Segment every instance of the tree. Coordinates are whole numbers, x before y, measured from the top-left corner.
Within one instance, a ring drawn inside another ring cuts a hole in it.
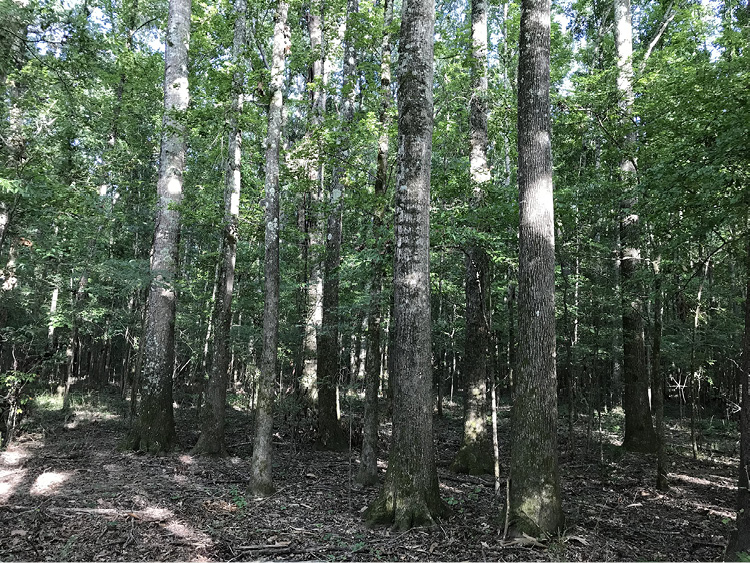
[[[152,280],[148,296],[142,383],[142,398],[138,420],[129,437],[130,444],[135,449],[156,453],[170,450],[176,442],[172,397],[172,376],[174,368],[174,342],[176,299],[175,280],[177,271],[182,193],[186,149],[184,115],[189,103],[188,76],[188,47],[190,32],[191,0],[170,0],[165,52],[164,105],[159,176],[157,188],[158,202],[151,261]]]
[[[230,332],[237,246],[240,198],[241,193],[242,135],[239,124],[243,103],[244,67],[244,54],[246,39],[246,0],[236,0],[233,48],[232,106],[230,111],[224,204],[223,235],[220,257],[218,291],[213,312],[214,340],[214,353],[206,393],[206,403],[201,412],[201,435],[192,452],[202,454],[225,455],[224,433],[227,378],[230,356]]]
[[[368,313],[367,330],[367,341],[368,345],[365,363],[365,398],[363,428],[363,440],[360,463],[356,479],[360,485],[372,485],[377,482],[378,440],[378,399],[381,365],[381,349],[382,283],[385,276],[383,260],[380,256],[373,263],[370,309]],[[391,97],[391,29],[393,13],[393,0],[383,0],[383,32],[381,46],[380,98],[379,119],[381,131],[378,141],[377,166],[374,187],[377,207],[373,219],[373,248],[382,254],[383,210],[388,178],[389,133]]]
[[[265,291],[263,321],[263,343],[255,422],[255,431],[253,453],[251,461],[251,490],[253,494],[263,496],[270,494],[274,491],[272,479],[272,453],[273,407],[278,348],[279,304],[279,217],[280,209],[279,178],[279,156],[281,144],[284,76],[286,53],[290,45],[288,41],[289,31],[287,25],[288,4],[283,0],[278,1],[275,20],[270,90],[271,100],[269,108],[266,150],[265,187],[266,191],[265,208]]]
[[[318,443],[326,449],[341,450],[346,448],[346,438],[339,423],[338,410],[338,386],[340,362],[339,329],[339,270],[341,258],[342,208],[345,185],[343,165],[334,166],[329,196],[330,209],[327,220],[322,295],[322,322],[317,341],[318,431]],[[358,0],[347,0],[347,22],[343,48],[344,56],[341,94],[342,102],[341,116],[342,126],[337,146],[344,154],[343,161],[348,162],[349,140],[354,113],[357,73],[356,54],[353,25],[355,15],[358,11]]]
[[[515,530],[532,535],[552,533],[562,528],[563,522],[557,452],[557,400],[555,354],[555,325],[554,290],[555,252],[549,92],[550,86],[550,0],[523,0],[519,46],[518,93],[518,177],[520,209],[518,295],[518,360],[511,417],[512,431],[509,503],[510,519]]]
[[[434,5],[431,0],[415,0],[403,3],[399,44],[399,61],[397,69],[399,130],[398,137],[398,163],[395,226],[394,289],[394,348],[391,352],[394,366],[393,433],[388,470],[381,493],[368,509],[364,517],[372,523],[392,523],[397,530],[433,523],[435,519],[445,513],[445,504],[440,500],[434,454],[432,419],[431,331],[430,306],[429,235],[430,181],[433,117],[433,57]]]
[[[489,349],[489,320],[488,301],[490,288],[489,281],[489,258],[480,241],[470,239],[466,253],[466,279],[465,283],[466,301],[466,323],[464,367],[466,382],[466,392],[464,410],[463,443],[451,467],[453,471],[473,474],[492,473],[494,466],[489,429],[487,425],[487,357]],[[488,88],[487,65],[487,0],[471,0],[472,37],[472,89],[469,118],[470,128],[470,172],[472,187],[472,206],[476,208],[484,204],[486,185],[491,178],[487,158],[487,102]]]
[[[633,100],[632,31],[630,0],[615,0],[614,9],[618,75],[617,84],[622,121],[626,129],[620,166],[621,178],[626,196],[621,202],[620,239],[621,246],[620,269],[622,293],[623,369],[624,388],[623,405],[625,412],[625,430],[624,447],[630,451],[652,452],[656,450],[656,435],[652,423],[648,395],[649,380],[646,365],[644,339],[642,289],[638,275],[641,262],[641,253],[638,243],[640,235],[640,218],[635,208],[637,201],[635,194],[635,158],[634,154],[635,134],[631,122]]]

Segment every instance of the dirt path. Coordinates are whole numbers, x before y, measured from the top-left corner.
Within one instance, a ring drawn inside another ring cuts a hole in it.
[[[232,457],[220,460],[193,457],[184,452],[162,457],[144,456],[116,449],[128,426],[114,407],[79,407],[71,420],[52,417],[36,420],[7,451],[0,452],[0,560],[98,561],[103,560],[219,561],[262,559],[371,561],[504,560],[720,560],[734,514],[736,458],[715,454],[713,458],[697,461],[678,455],[683,449],[671,450],[670,491],[664,495],[653,490],[653,458],[620,454],[617,448],[578,436],[574,447],[562,436],[561,465],[567,521],[566,533],[545,542],[546,546],[502,542],[503,517],[490,478],[458,477],[445,469],[458,445],[459,422],[449,418],[436,421],[442,496],[453,508],[453,515],[433,530],[418,529],[400,534],[365,527],[360,515],[377,492],[350,487],[350,476],[356,472],[356,454],[317,452],[305,441],[291,441],[291,434],[277,434],[274,465],[277,494],[267,499],[248,498],[245,493],[248,472],[250,427],[247,413],[233,412],[228,437]],[[181,429],[195,426],[184,411],[178,416]],[[182,443],[193,444],[195,433],[182,432]],[[679,443],[683,434],[673,429],[672,443]],[[507,443],[507,420],[503,427],[502,443]]]

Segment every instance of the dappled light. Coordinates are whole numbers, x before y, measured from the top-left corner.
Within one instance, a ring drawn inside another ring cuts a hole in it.
[[[59,492],[63,484],[67,482],[71,477],[72,473],[55,472],[49,471],[43,473],[36,478],[30,490],[30,494],[33,496],[49,496]]]

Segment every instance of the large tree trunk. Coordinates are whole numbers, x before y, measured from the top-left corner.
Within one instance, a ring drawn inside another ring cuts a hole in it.
[[[557,452],[557,393],[555,355],[555,330],[554,285],[555,253],[549,93],[550,83],[550,0],[522,0],[519,54],[518,115],[518,176],[520,209],[518,307],[518,359],[512,411],[512,432],[509,506],[510,521],[515,531],[535,535],[553,533],[562,528],[563,522]]]
[[[366,517],[370,522],[381,523],[392,522],[395,528],[404,529],[431,523],[446,510],[440,498],[434,453],[432,417],[431,336],[429,250],[430,173],[433,120],[433,57],[434,5],[432,0],[410,0],[403,3],[399,50],[398,76],[399,80],[398,99],[399,120],[397,189],[395,223],[394,296],[393,376],[394,380],[393,419],[393,437],[385,483],[379,496],[368,509]]]
[[[179,205],[181,201],[186,148],[184,114],[189,104],[188,75],[188,47],[190,31],[191,0],[170,0],[165,52],[164,109],[159,176],[157,190],[158,197],[155,234],[152,247],[151,270],[152,280],[148,295],[142,382],[142,398],[138,420],[131,433],[130,444],[135,449],[156,453],[170,450],[176,443],[172,395],[172,381],[174,366],[174,338],[176,303],[175,279],[177,272],[180,224]]]
[[[620,97],[620,108],[622,115],[622,122],[627,132],[624,138],[624,153],[621,161],[620,170],[626,196],[621,205],[622,216],[620,225],[621,251],[621,266],[623,334],[623,363],[625,426],[624,447],[631,451],[656,452],[656,437],[652,422],[648,398],[649,379],[646,365],[643,320],[642,286],[638,279],[638,272],[641,266],[641,253],[639,247],[640,232],[639,217],[633,208],[637,203],[635,192],[635,166],[633,154],[635,137],[629,117],[632,112],[633,98],[632,41],[632,24],[630,0],[615,0],[614,6],[618,72],[617,85]]]
[[[470,240],[466,255],[466,323],[464,369],[466,385],[464,412],[463,443],[450,468],[455,472],[475,474],[492,473],[494,465],[490,432],[487,423],[487,359],[489,340],[489,320],[487,303],[489,295],[489,257],[478,241]],[[472,185],[472,205],[476,207],[483,205],[486,185],[490,178],[487,156],[488,135],[487,130],[487,0],[471,0],[472,29],[472,95],[470,103],[470,173]]]
[[[379,257],[373,264],[373,279],[371,289],[371,300],[368,314],[367,331],[368,346],[365,363],[365,397],[363,431],[363,441],[360,464],[356,479],[359,484],[367,486],[377,483],[378,437],[379,420],[378,413],[378,393],[380,384],[381,358],[382,281],[385,275],[383,257]],[[380,105],[379,121],[381,125],[381,133],[379,139],[377,161],[377,169],[374,189],[377,200],[377,210],[373,219],[374,248],[382,253],[382,241],[383,215],[387,185],[389,144],[388,130],[390,123],[389,111],[391,104],[391,41],[390,30],[393,14],[393,0],[383,0],[384,22],[382,39]]]
[[[286,51],[290,45],[289,39],[290,35],[287,20],[288,5],[284,0],[280,0],[277,6],[274,34],[271,79],[271,100],[269,111],[266,151],[265,186],[265,293],[263,323],[263,339],[255,421],[255,433],[251,463],[251,492],[256,495],[267,495],[273,493],[272,470],[272,438],[273,422],[272,413],[278,350],[279,300],[279,212],[280,208],[279,179],[279,158],[282,128],[283,90]]]
[[[323,306],[322,329],[318,335],[317,351],[318,357],[318,372],[317,376],[318,390],[318,444],[326,449],[342,450],[347,447],[346,437],[339,423],[338,410],[338,385],[340,361],[339,332],[338,328],[339,318],[338,312],[339,302],[339,273],[342,231],[342,199],[345,186],[344,176],[345,170],[340,165],[335,167],[329,198],[330,210],[327,221],[322,302]],[[354,115],[354,105],[356,89],[356,52],[351,29],[354,15],[359,11],[358,0],[347,0],[347,28],[344,40],[343,80],[341,93],[342,103],[341,120],[342,118],[341,145],[344,163],[348,160],[348,139]]]
[[[231,307],[233,296],[241,188],[241,134],[239,122],[243,104],[244,58],[246,27],[246,0],[236,0],[235,5],[236,18],[234,27],[233,56],[234,71],[232,87],[233,95],[230,122],[224,203],[224,228],[218,289],[213,314],[215,331],[214,335],[213,358],[210,375],[205,395],[205,404],[201,412],[201,435],[192,453],[215,455],[225,455],[225,405],[230,352]]]

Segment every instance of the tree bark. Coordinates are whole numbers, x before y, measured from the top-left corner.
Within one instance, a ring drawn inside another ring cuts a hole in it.
[[[356,479],[358,483],[364,486],[374,485],[377,481],[378,441],[379,418],[378,413],[378,395],[380,383],[381,359],[382,282],[385,275],[384,260],[382,255],[373,262],[373,279],[371,289],[371,300],[368,314],[367,331],[368,348],[365,361],[365,397],[363,431],[363,442],[360,463]],[[376,198],[376,211],[373,221],[374,248],[382,253],[382,240],[383,216],[387,186],[389,143],[389,136],[391,96],[390,90],[391,78],[391,39],[390,28],[392,24],[393,10],[393,0],[384,0],[383,7],[384,15],[381,60],[380,110],[379,119],[381,126],[381,132],[378,143],[377,168],[374,190]]]
[[[155,453],[171,450],[177,440],[173,415],[172,384],[174,365],[174,337],[176,301],[175,279],[177,272],[180,224],[179,204],[181,203],[186,149],[184,115],[189,103],[188,74],[188,49],[190,30],[191,0],[170,0],[165,53],[164,104],[159,177],[157,188],[158,198],[155,233],[152,247],[151,268],[152,280],[148,296],[142,381],[142,397],[139,418],[130,435],[130,444],[133,449]]]
[[[365,516],[371,523],[392,523],[396,529],[407,529],[415,526],[433,524],[436,518],[444,514],[445,506],[440,498],[434,452],[432,418],[431,336],[429,254],[430,171],[433,122],[433,61],[434,5],[433,0],[408,0],[403,3],[399,48],[398,80],[398,108],[399,116],[397,188],[395,222],[394,291],[394,316],[393,363],[395,374],[393,408],[393,438],[384,486],[379,496],[369,507]]]
[[[737,506],[736,528],[732,533],[724,558],[725,561],[739,561],[741,553],[745,559],[750,552],[750,239],[746,245],[745,268],[746,284],[744,330],[742,345],[742,357],[739,376],[741,387],[740,434],[740,452]]]
[[[317,402],[317,363],[318,359],[317,346],[318,334],[321,329],[323,315],[321,262],[319,256],[321,241],[320,201],[322,197],[323,165],[320,153],[320,142],[314,139],[319,134],[316,130],[322,123],[327,98],[325,87],[326,78],[324,73],[325,63],[323,44],[322,0],[313,0],[307,14],[307,20],[311,51],[314,59],[309,71],[308,87],[310,87],[312,123],[314,131],[308,134],[311,143],[318,143],[308,164],[308,177],[311,186],[305,212],[306,254],[309,271],[306,288],[306,309],[303,339],[303,352],[304,362],[302,378],[302,387],[311,402]]]
[[[489,257],[479,241],[475,239],[469,241],[466,256],[466,323],[464,369],[466,388],[464,407],[463,443],[451,466],[452,470],[459,473],[479,474],[492,473],[494,467],[490,430],[487,424],[487,358],[489,342],[488,302],[489,288]],[[487,130],[487,94],[488,88],[487,65],[487,0],[471,0],[472,33],[472,95],[470,103],[470,173],[472,188],[472,207],[477,208],[484,204],[486,185],[491,178],[487,158],[488,135]]]
[[[662,295],[662,279],[659,269],[660,261],[657,257],[653,262],[655,282],[654,320],[652,354],[652,401],[656,425],[657,451],[657,461],[656,484],[657,489],[664,491],[669,490],[666,451],[664,413],[664,397],[663,393],[664,383],[664,376],[661,371],[661,349],[663,308]]]
[[[638,272],[641,267],[641,254],[639,246],[640,232],[640,220],[634,208],[638,202],[635,193],[635,163],[632,153],[635,142],[635,135],[630,124],[634,96],[633,89],[632,50],[632,21],[630,0],[615,0],[614,4],[618,75],[617,81],[623,125],[626,129],[620,171],[626,197],[621,203],[620,237],[621,241],[621,267],[623,334],[623,363],[625,426],[624,448],[630,451],[647,452],[656,452],[656,437],[652,422],[648,398],[649,379],[646,365],[643,320],[642,288],[638,278]]]
[[[233,48],[233,59],[232,104],[230,120],[224,201],[224,226],[218,289],[213,313],[214,329],[213,361],[205,395],[205,404],[201,411],[201,434],[193,450],[193,454],[226,455],[225,440],[225,404],[231,343],[230,336],[233,292],[235,273],[241,188],[241,174],[242,138],[239,122],[243,105],[244,63],[244,52],[246,41],[246,0],[236,0]]]
[[[519,242],[518,317],[518,361],[511,418],[512,434],[509,503],[509,515],[513,530],[535,536],[560,530],[563,525],[557,451],[557,399],[555,337],[554,279],[555,259],[554,221],[550,125],[550,0],[522,0],[519,50],[518,119],[518,172],[520,215]]]
[[[257,496],[265,496],[273,493],[272,468],[272,442],[273,420],[272,416],[278,351],[279,303],[279,221],[280,205],[279,182],[279,158],[281,142],[285,57],[290,44],[290,33],[287,23],[288,4],[284,0],[280,0],[277,6],[273,45],[273,54],[271,76],[271,102],[269,108],[268,128],[266,144],[265,192],[265,293],[263,323],[263,339],[255,421],[255,432],[251,465],[251,478],[250,491]]]
[[[339,380],[340,355],[338,323],[339,293],[339,271],[341,250],[343,197],[345,187],[344,177],[345,172],[341,166],[335,166],[333,173],[333,180],[329,195],[330,211],[327,220],[327,232],[325,251],[322,303],[323,307],[321,330],[318,335],[317,349],[318,417],[318,443],[322,448],[332,450],[344,450],[347,446],[347,439],[339,422],[337,392]],[[357,75],[356,54],[352,32],[352,16],[358,12],[358,0],[347,0],[347,28],[345,33],[343,50],[344,54],[342,87],[341,94],[342,99],[340,145],[343,155],[343,161],[347,162],[348,146],[348,139],[354,115],[354,99]]]

